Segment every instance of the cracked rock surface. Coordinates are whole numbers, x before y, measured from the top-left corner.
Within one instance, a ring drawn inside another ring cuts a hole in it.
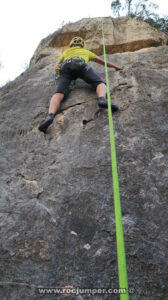
[[[61,287],[70,286],[84,288],[118,288],[118,280],[115,233],[115,224],[112,185],[108,117],[107,111],[98,108],[94,91],[81,80],[77,80],[74,89],[63,103],[51,127],[46,135],[38,131],[38,125],[47,114],[49,101],[56,87],[52,76],[54,64],[54,55],[43,57],[15,80],[0,89],[0,231],[1,235],[0,246],[0,299],[6,300],[25,299],[65,299],[60,295],[40,295],[37,287]],[[115,133],[120,189],[127,262],[129,287],[134,287],[135,291],[130,300],[168,300],[168,273],[167,208],[168,180],[167,163],[168,159],[167,140],[168,87],[167,83],[168,73],[168,46],[161,46],[143,49],[135,52],[108,54],[108,60],[125,67],[120,73],[109,68],[110,90],[112,101],[120,106],[120,111],[113,115]],[[115,299],[119,299],[119,295],[86,295],[66,297],[68,299]],[[92,63],[92,65],[104,79],[104,67]]]

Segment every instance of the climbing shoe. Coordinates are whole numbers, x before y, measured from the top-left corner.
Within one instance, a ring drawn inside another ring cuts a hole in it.
[[[99,107],[104,108],[108,108],[108,104],[107,100],[103,97],[99,97],[97,100],[97,103]],[[111,104],[112,113],[113,112],[119,111],[117,110],[119,109],[117,105],[113,104]]]
[[[48,128],[53,122],[55,115],[53,114],[49,114],[46,118],[40,125],[38,128],[39,130],[45,133]]]

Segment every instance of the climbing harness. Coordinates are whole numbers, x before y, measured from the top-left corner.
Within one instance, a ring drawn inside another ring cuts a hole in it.
[[[125,252],[124,237],[122,221],[122,216],[120,199],[119,184],[117,166],[116,150],[115,145],[115,141],[113,123],[112,117],[111,102],[110,96],[109,81],[108,74],[107,61],[104,35],[103,20],[102,21],[102,33],[103,47],[105,66],[106,83],[107,87],[108,112],[109,121],[110,135],[111,158],[112,164],[112,175],[113,185],[114,203],[115,217],[116,235],[117,251],[118,269],[119,285],[120,289],[126,289],[126,293],[124,294],[120,294],[120,300],[129,300],[128,282],[127,275],[127,269]]]
[[[65,64],[73,62],[75,60],[76,60],[80,63],[78,64],[82,64],[81,65],[85,63],[85,60],[83,58],[79,57],[74,57],[69,59],[68,59],[61,63],[61,67],[63,67]]]
[[[53,76],[54,80],[56,81],[58,77],[56,73],[56,71],[54,71]]]

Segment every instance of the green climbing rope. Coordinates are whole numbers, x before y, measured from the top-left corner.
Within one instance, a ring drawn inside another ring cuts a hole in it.
[[[120,200],[119,184],[117,166],[116,152],[115,145],[115,141],[113,123],[112,117],[111,102],[110,96],[109,81],[108,75],[107,60],[106,55],[105,40],[104,35],[103,20],[102,22],[102,29],[103,49],[104,53],[105,69],[106,81],[107,89],[108,111],[109,120],[110,136],[111,155],[112,165],[113,190],[114,198],[115,221],[116,227],[116,234],[117,252],[119,280],[119,285],[120,289],[126,289],[126,293],[120,294],[120,300],[129,300],[128,284],[127,273],[126,259],[125,252],[124,237],[122,221],[122,216]]]

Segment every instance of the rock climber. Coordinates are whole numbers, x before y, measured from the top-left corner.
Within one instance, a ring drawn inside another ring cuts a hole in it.
[[[56,92],[52,97],[50,103],[49,109],[49,113],[45,120],[39,125],[39,130],[45,133],[50,125],[52,124],[57,111],[58,111],[61,102],[68,93],[68,89],[71,81],[80,78],[84,80],[88,84],[92,85],[96,92],[97,98],[97,103],[99,107],[105,108],[109,107],[106,98],[106,93],[107,91],[105,82],[101,78],[88,64],[89,61],[94,61],[102,65],[106,65],[103,59],[102,59],[94,53],[84,48],[84,42],[83,38],[79,37],[74,37],[71,41],[68,49],[64,51],[60,58],[59,62],[56,66],[55,70],[58,77],[56,87]],[[115,65],[108,61],[106,66],[114,68],[117,70],[123,70],[120,67]],[[114,112],[118,110],[118,106],[114,104],[111,104],[112,111]]]

